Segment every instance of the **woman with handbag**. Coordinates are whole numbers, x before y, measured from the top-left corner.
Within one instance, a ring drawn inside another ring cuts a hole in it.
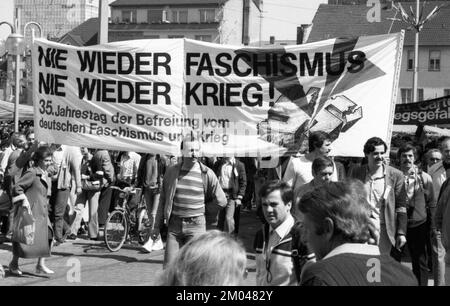
[[[42,146],[37,150],[33,156],[34,166],[27,170],[20,179],[19,178],[12,190],[13,196],[12,202],[15,206],[15,216],[23,209],[31,211],[34,221],[35,228],[33,241],[26,244],[21,241],[17,237],[17,233],[13,232],[13,258],[9,266],[10,274],[18,276],[23,275],[19,267],[19,258],[38,258],[38,262],[36,268],[36,273],[49,274],[55,273],[46,267],[44,258],[50,256],[53,231],[48,216],[48,193],[51,189],[51,181],[47,173],[47,168],[52,162],[52,155],[48,146]]]

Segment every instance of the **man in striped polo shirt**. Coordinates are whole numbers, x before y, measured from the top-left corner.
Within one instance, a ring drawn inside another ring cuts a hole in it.
[[[200,142],[194,139],[189,136],[184,139],[181,145],[181,150],[183,157],[182,163],[168,168],[164,177],[162,187],[160,201],[154,227],[156,232],[153,234],[158,234],[159,226],[162,221],[168,224],[168,232],[165,252],[164,267],[175,257],[179,249],[191,239],[195,235],[205,232],[207,224],[214,222],[220,207],[225,207],[227,203],[225,195],[214,172],[198,160],[200,152]]]

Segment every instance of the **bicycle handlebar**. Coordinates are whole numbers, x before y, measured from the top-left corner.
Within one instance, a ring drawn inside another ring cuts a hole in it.
[[[118,190],[118,191],[130,194],[136,194],[139,188],[127,187],[126,187],[122,189],[116,186],[110,186],[111,189]]]

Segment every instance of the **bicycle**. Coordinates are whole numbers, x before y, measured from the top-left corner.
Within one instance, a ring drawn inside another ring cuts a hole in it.
[[[118,203],[108,217],[105,224],[104,241],[107,247],[111,252],[115,252],[121,249],[125,241],[133,242],[133,238],[137,238],[138,242],[142,244],[147,240],[148,234],[149,220],[145,203],[143,199],[142,192],[136,207],[130,207],[129,203],[133,195],[137,194],[142,190],[139,188],[126,187],[122,189],[116,186],[112,186],[109,188],[119,191],[118,198],[119,196]]]

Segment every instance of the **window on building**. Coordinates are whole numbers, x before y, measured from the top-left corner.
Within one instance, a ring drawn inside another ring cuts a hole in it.
[[[168,38],[183,38],[186,36],[182,35],[168,35]]]
[[[175,23],[187,23],[188,21],[188,11],[186,10],[175,10],[177,11],[172,11],[172,17],[171,21]]]
[[[195,35],[195,40],[203,41],[208,42],[212,42],[212,36],[210,35]]]
[[[162,21],[163,19],[163,10],[148,10],[148,22],[151,23],[157,23]]]
[[[444,96],[446,96],[450,95],[450,89],[444,89]]]
[[[412,89],[401,88],[401,95],[402,103],[411,103],[412,101]]]
[[[215,10],[213,9],[201,9],[200,12],[200,22],[203,23],[210,22],[214,22],[215,20]]]
[[[417,95],[418,100],[416,101],[412,101],[414,102],[423,101],[424,99],[424,90],[420,88],[419,87],[417,94]]]
[[[429,71],[440,71],[440,62],[441,52],[439,51],[434,50],[430,50],[429,57]]]
[[[413,101],[412,93],[412,89],[408,88],[403,88],[402,87],[401,92],[402,103],[411,103],[421,101],[423,101],[424,97],[424,92],[423,88],[419,88],[417,91],[417,101]]]
[[[123,10],[122,13],[122,22],[131,23],[135,23],[136,21],[136,14],[137,16],[136,10]]]
[[[407,70],[413,70],[414,68],[414,51],[412,50],[408,50],[407,53]]]

